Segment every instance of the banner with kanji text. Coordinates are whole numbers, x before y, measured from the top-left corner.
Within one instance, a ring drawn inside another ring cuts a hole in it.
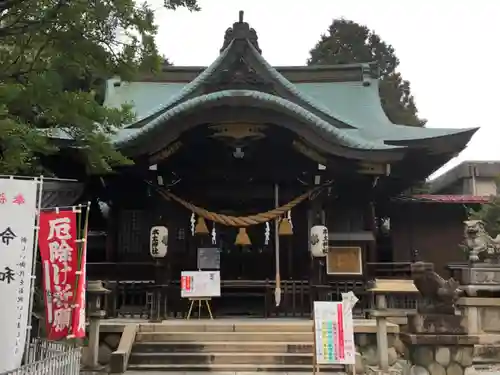
[[[48,340],[59,340],[70,336],[75,318],[75,307],[80,305],[81,293],[78,295],[78,281],[83,278],[77,276],[83,264],[79,260],[77,213],[75,209],[40,212],[39,226],[39,244],[43,273],[43,280]]]
[[[0,297],[1,301],[0,316],[0,373],[8,372],[20,367],[26,340],[29,315],[31,276],[32,274],[36,219],[39,200],[37,193],[40,183],[36,178],[28,179],[0,178]]]

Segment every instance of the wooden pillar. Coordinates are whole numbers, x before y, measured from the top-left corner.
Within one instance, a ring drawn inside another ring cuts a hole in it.
[[[105,245],[105,254],[106,262],[110,262],[117,261],[118,256],[117,252],[116,241],[116,236],[118,235],[116,230],[117,226],[116,224],[118,220],[117,213],[118,213],[114,206],[109,206],[109,210],[108,217],[106,220],[107,233]]]
[[[375,223],[376,219],[375,207],[373,202],[367,202],[365,208],[366,206],[365,223],[365,228],[373,233],[374,238],[377,239],[377,227]],[[371,241],[367,243],[367,250],[368,257],[367,262],[378,262],[377,250],[377,246],[376,241],[374,242]]]

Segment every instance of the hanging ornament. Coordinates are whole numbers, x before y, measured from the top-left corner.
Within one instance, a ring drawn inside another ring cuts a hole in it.
[[[210,233],[207,226],[204,218],[200,216],[199,215],[198,220],[195,229],[195,234],[208,234]]]
[[[266,222],[265,225],[265,231],[264,236],[265,234],[265,239],[264,244],[267,246],[269,244],[270,238],[270,226],[269,222]]]
[[[244,228],[239,228],[239,231],[236,237],[235,244],[236,245],[246,246],[251,245],[251,242],[249,237],[246,231],[246,228],[242,227]]]
[[[292,227],[291,222],[288,216],[283,218],[282,218],[279,225],[279,229],[278,231],[279,235],[284,236],[288,236],[293,235],[293,231]]]
[[[190,226],[192,235],[194,236],[195,232],[195,224],[196,222],[195,215],[193,212],[190,218]]]
[[[328,231],[327,227],[322,225],[316,225],[311,228],[310,233],[310,252],[313,257],[324,257],[327,255],[329,246]]]
[[[215,225],[215,223],[214,223],[212,228],[211,235],[212,245],[216,245],[217,241]]]

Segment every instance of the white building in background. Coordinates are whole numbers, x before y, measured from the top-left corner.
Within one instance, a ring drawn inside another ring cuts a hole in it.
[[[430,182],[430,193],[435,194],[466,195],[485,196],[496,195],[499,193],[498,186],[500,175],[500,161],[465,161],[446,173],[438,177]]]

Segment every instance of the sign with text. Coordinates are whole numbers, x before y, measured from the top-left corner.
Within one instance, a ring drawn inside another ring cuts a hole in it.
[[[0,311],[0,332],[1,336],[0,345],[0,373],[7,372],[20,367],[24,350],[29,312],[30,289],[33,257],[37,208],[37,191],[39,184],[38,180],[0,179],[0,293],[2,304]]]
[[[220,270],[220,248],[198,248],[197,257],[197,268],[200,270]]]
[[[341,364],[346,365],[355,363],[355,354],[354,331],[352,313],[352,307],[350,303],[344,302],[314,301],[314,324],[315,330],[314,334],[315,346],[315,364]]]
[[[80,304],[81,293],[77,293],[78,288],[76,271],[80,269],[77,242],[77,213],[73,210],[62,210],[58,212],[41,212],[40,217],[39,242],[43,272],[47,331],[49,340],[59,340],[69,336],[73,326],[75,306]]]
[[[220,271],[182,271],[181,276],[181,297],[186,298],[218,297],[221,295],[220,278]]]
[[[361,247],[353,247],[331,246],[328,250],[327,256],[326,269],[328,275],[362,275],[363,273],[362,251]]]

